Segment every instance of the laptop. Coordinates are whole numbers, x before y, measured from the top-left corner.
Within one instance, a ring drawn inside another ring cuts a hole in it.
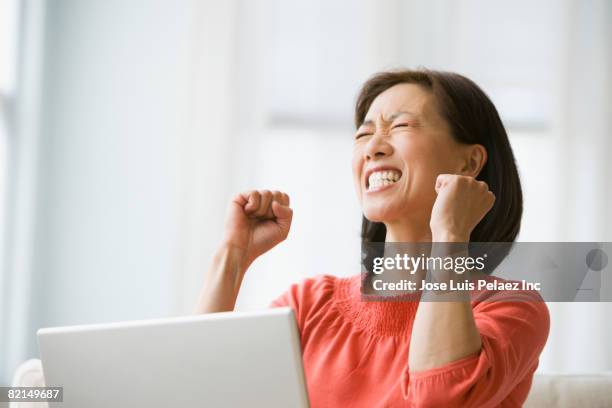
[[[267,407],[309,407],[299,337],[293,310],[289,308],[274,308],[257,312],[229,312],[183,317],[42,329],[38,331],[39,346],[46,384],[50,387],[63,387],[63,403],[57,405],[66,408],[129,408]]]

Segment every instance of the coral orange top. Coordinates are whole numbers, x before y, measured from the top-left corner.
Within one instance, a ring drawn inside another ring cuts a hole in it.
[[[418,302],[361,301],[360,275],[347,278],[339,278],[329,275],[321,275],[293,285],[270,305],[274,307],[288,306],[294,309],[301,337],[302,353],[311,407],[520,407],[527,397],[540,354],[546,342],[549,330],[549,310],[536,292],[514,292],[504,301],[495,301],[501,292],[472,292],[472,305],[476,324],[481,334],[482,347],[479,353],[427,371],[409,373],[408,360],[410,337]]]

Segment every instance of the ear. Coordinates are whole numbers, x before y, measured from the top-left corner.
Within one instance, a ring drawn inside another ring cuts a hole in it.
[[[471,145],[465,146],[465,151],[463,167],[461,171],[462,175],[477,177],[486,163],[488,158],[486,149],[482,145],[478,144]]]

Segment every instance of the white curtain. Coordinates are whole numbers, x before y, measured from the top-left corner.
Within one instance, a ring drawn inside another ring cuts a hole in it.
[[[10,111],[11,139],[7,172],[7,217],[10,221],[3,232],[5,237],[5,256],[2,260],[3,285],[0,330],[1,343],[0,378],[8,383],[14,369],[25,358],[29,340],[27,334],[30,327],[30,310],[32,295],[32,272],[31,267],[34,238],[34,209],[36,202],[36,195],[40,93],[40,80],[42,68],[42,43],[44,27],[45,2],[23,1],[20,9],[18,71],[15,103]]]
[[[592,1],[573,1],[569,3],[567,41],[564,65],[558,67],[565,71],[563,110],[565,118],[561,137],[562,149],[562,163],[563,201],[549,205],[558,205],[561,210],[559,223],[563,227],[558,240],[567,241],[612,241],[612,182],[612,162],[609,157],[612,152],[612,58],[612,3],[604,0]],[[551,331],[548,343],[541,360],[541,370],[577,372],[612,371],[612,303],[549,303],[551,315]]]

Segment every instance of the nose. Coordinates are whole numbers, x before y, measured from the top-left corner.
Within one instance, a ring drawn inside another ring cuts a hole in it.
[[[367,144],[364,150],[364,158],[367,160],[371,160],[375,158],[382,158],[391,155],[393,151],[392,147],[381,132],[376,132],[370,139]]]

